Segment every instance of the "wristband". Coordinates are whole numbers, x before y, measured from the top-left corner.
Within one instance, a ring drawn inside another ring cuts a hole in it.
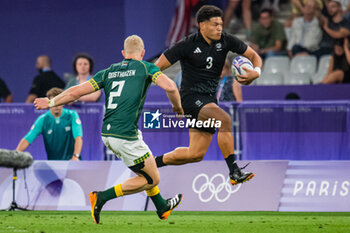
[[[48,103],[49,108],[54,107],[55,103],[54,98],[52,99],[50,99]]]
[[[258,72],[259,76],[261,75],[261,71],[260,67],[255,67],[254,70]]]
[[[80,156],[80,154],[74,154],[75,157],[79,158]]]

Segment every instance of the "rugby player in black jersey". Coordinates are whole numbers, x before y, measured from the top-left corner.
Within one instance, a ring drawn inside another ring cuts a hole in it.
[[[215,119],[221,121],[221,127],[219,128],[217,141],[221,151],[228,165],[231,184],[233,185],[244,182],[250,179],[255,175],[251,172],[242,172],[235,162],[234,147],[231,118],[228,114],[217,105],[216,92],[222,69],[225,62],[226,56],[229,51],[245,56],[254,64],[254,69],[246,69],[246,75],[239,75],[238,82],[244,85],[248,85],[260,75],[261,71],[262,61],[257,53],[243,42],[234,36],[223,32],[223,27],[222,12],[219,8],[209,5],[205,5],[199,9],[196,17],[199,25],[199,32],[190,35],[169,48],[160,57],[155,64],[162,70],[167,68],[179,60],[181,64],[182,72],[182,81],[180,91],[182,104],[185,115],[189,115],[199,121],[204,121],[210,119]],[[189,147],[180,147],[171,152],[165,154],[156,158],[157,166],[160,167],[167,165],[180,165],[193,162],[198,162],[202,160],[210,144],[212,137],[216,130],[215,128],[189,128],[189,135],[190,140]]]

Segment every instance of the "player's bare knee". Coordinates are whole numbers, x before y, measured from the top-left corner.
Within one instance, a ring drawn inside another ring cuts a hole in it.
[[[191,162],[198,162],[202,161],[205,155],[205,152],[197,152],[196,154],[195,152],[191,158]]]
[[[222,115],[224,116],[220,119],[221,123],[221,126],[219,130],[222,131],[228,131],[232,130],[232,123],[231,118],[227,115]]]
[[[156,185],[151,184],[147,184],[144,186],[144,190],[150,190],[156,186]]]
[[[160,182],[160,178],[161,177],[157,176],[152,178],[153,182],[153,183],[149,185],[152,185],[152,187],[157,186]]]
[[[146,178],[148,186],[150,187],[148,188],[153,188],[153,187],[158,185],[160,182],[160,178],[159,173],[150,175],[146,173],[145,172],[143,176]]]
[[[153,183],[149,184],[151,183],[147,183],[147,187],[146,190],[151,189],[158,185],[159,185],[160,180],[158,176],[157,178],[155,177],[152,178]]]
[[[144,177],[149,185],[153,185],[155,183],[159,184],[159,174],[157,173],[151,177],[148,173],[141,169],[145,168],[144,167],[144,162],[142,162],[140,163],[130,167],[129,168],[133,171],[140,176]]]

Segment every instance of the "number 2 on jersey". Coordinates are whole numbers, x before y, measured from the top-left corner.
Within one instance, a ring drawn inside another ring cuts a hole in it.
[[[213,63],[213,58],[211,57],[207,57],[206,61],[209,63],[206,65],[206,69],[210,69],[212,67]]]
[[[113,98],[115,97],[119,97],[121,94],[125,81],[125,80],[121,81],[113,81],[112,86],[112,90],[114,90],[117,86],[117,90],[115,91],[110,92],[108,104],[108,109],[113,109],[117,108],[118,103],[113,104]]]

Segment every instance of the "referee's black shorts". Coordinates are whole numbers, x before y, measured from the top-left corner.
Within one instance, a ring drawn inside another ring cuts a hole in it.
[[[196,93],[186,94],[181,96],[181,100],[183,109],[184,110],[184,114],[188,116],[191,116],[191,119],[196,119],[197,121],[199,113],[202,107],[209,103],[213,103],[217,104],[217,100],[215,95],[204,94]],[[215,134],[216,130],[216,128],[215,127],[211,128],[206,128],[200,127],[202,128],[193,127],[196,129],[200,131],[207,132],[211,134]]]

